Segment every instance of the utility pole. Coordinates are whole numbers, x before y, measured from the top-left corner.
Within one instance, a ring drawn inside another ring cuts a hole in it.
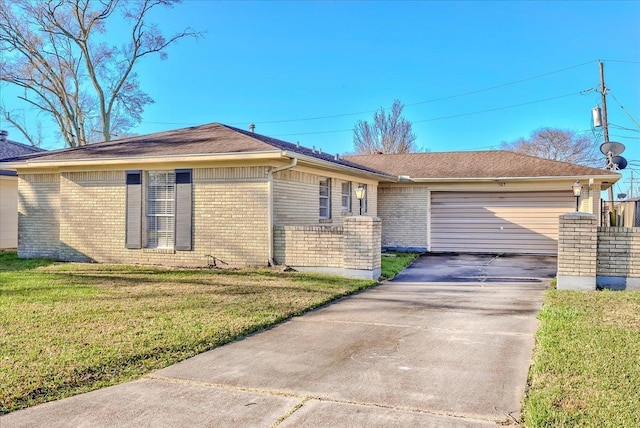
[[[609,142],[609,138],[608,125],[607,115],[606,94],[607,90],[605,85],[604,74],[604,65],[602,61],[599,61],[600,79],[600,88],[602,103],[602,124],[603,128],[604,142]]]
[[[607,117],[606,94],[607,90],[605,85],[604,74],[604,65],[602,61],[599,61],[600,79],[600,88],[602,103],[602,122],[604,141],[605,143],[609,142],[608,121]],[[609,187],[608,194],[610,206],[610,225],[615,227],[616,220],[616,216],[613,193],[613,185]]]

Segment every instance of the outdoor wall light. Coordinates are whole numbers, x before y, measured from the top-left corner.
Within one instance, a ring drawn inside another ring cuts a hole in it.
[[[572,186],[573,193],[575,198],[576,198],[576,212],[579,211],[579,199],[581,195],[582,189],[583,187],[579,181],[578,179]]]
[[[356,198],[359,200],[359,215],[362,215],[362,210],[363,206],[362,202],[365,195],[366,189],[361,185],[355,189]]]

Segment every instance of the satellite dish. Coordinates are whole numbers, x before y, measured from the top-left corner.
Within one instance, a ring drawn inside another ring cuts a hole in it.
[[[626,168],[628,163],[626,159],[624,157],[620,156],[615,156],[611,159],[612,163],[617,164],[619,170],[622,170]]]
[[[624,152],[625,148],[625,147],[622,143],[610,141],[602,144],[600,148],[601,152],[605,155],[607,155],[610,151],[612,155],[613,156],[618,156]]]

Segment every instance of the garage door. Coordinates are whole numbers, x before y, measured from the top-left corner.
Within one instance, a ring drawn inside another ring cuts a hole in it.
[[[575,200],[570,192],[431,192],[431,251],[454,252],[528,253],[557,254],[558,215],[575,210]]]

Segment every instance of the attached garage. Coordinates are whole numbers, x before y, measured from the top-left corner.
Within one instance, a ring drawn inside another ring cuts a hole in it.
[[[569,191],[561,192],[431,192],[431,240],[430,251],[439,252],[528,253],[541,254],[557,254],[558,219],[559,215],[575,210],[575,200]]]
[[[557,254],[559,215],[576,210],[576,203],[571,186],[578,180],[582,186],[579,211],[600,217],[602,192],[621,178],[619,174],[595,168],[505,151],[481,151],[476,152],[461,152],[382,154],[348,156],[348,160],[397,177],[396,181],[380,182],[378,189],[378,214],[382,220],[382,247],[389,249],[450,252]]]

